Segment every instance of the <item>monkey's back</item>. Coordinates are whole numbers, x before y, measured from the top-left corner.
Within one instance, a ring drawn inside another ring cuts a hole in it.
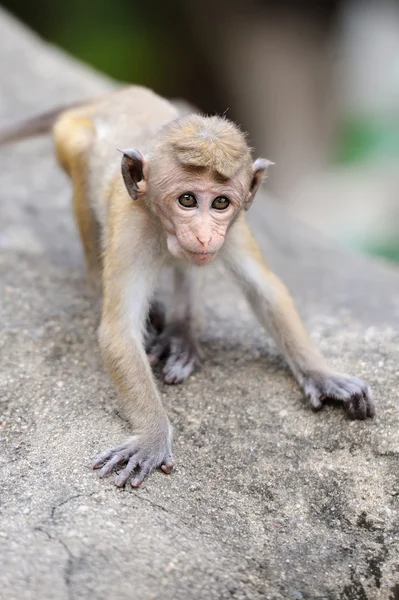
[[[145,87],[132,86],[115,92],[105,98],[63,113],[53,129],[59,160],[73,180],[73,170],[70,166],[75,158],[71,155],[84,152],[87,169],[87,188],[90,202],[101,224],[105,224],[107,207],[106,198],[110,186],[116,174],[120,172],[121,156],[117,149],[135,148],[145,155],[150,147],[153,137],[165,123],[178,117],[178,111],[171,103]]]

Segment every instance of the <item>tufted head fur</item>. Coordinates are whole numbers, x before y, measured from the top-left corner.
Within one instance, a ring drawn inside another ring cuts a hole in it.
[[[209,117],[192,114],[169,123],[164,129],[157,145],[163,149],[167,146],[182,165],[189,167],[202,167],[214,172],[221,177],[227,179],[234,177],[238,170],[244,166],[251,167],[251,156],[245,134],[232,122],[225,118],[213,116]]]

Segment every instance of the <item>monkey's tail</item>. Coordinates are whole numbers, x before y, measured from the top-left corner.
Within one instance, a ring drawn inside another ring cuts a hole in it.
[[[0,127],[0,146],[17,141],[28,138],[46,134],[50,132],[55,122],[62,113],[72,108],[82,105],[85,101],[81,101],[52,109],[46,112],[40,114],[4,127]]]

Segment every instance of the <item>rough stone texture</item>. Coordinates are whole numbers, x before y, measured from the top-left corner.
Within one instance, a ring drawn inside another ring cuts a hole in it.
[[[181,388],[160,387],[175,429],[177,470],[170,478],[156,472],[139,491],[115,489],[110,480],[100,480],[90,468],[93,455],[127,436],[130,428],[117,412],[117,399],[100,360],[96,342],[98,307],[88,291],[79,244],[71,217],[68,182],[55,164],[49,139],[42,138],[0,150],[0,246],[1,458],[0,597],[6,600],[89,600],[292,599],[395,600],[399,599],[399,492],[398,461],[399,449],[398,368],[399,276],[396,270],[339,252],[282,214],[274,204],[259,196],[252,211],[253,226],[272,265],[290,286],[311,333],[335,367],[365,377],[374,389],[379,414],[373,422],[348,422],[341,410],[330,406],[318,414],[311,413],[268,339],[260,330],[237,291],[217,273],[208,277],[207,323],[202,334],[207,357],[202,370]],[[106,89],[110,83],[41,42],[2,12],[0,18],[0,114],[16,117]]]

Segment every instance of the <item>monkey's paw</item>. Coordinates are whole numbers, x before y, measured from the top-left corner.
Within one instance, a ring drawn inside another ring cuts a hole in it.
[[[173,470],[174,464],[171,449],[171,436],[169,435],[167,440],[163,437],[155,440],[153,436],[146,437],[144,433],[128,439],[125,443],[110,449],[97,457],[92,469],[100,469],[100,477],[107,477],[116,469],[124,467],[117,472],[115,479],[115,485],[122,488],[131,477],[131,487],[137,488],[142,484],[144,480],[154,469],[159,468],[166,474],[170,474]]]
[[[200,351],[194,339],[185,329],[183,325],[177,324],[171,324],[159,335],[147,349],[148,360],[152,366],[156,365],[162,358],[166,356],[166,361],[163,369],[164,381],[169,384],[177,384],[182,382],[190,376],[194,370],[200,363]]]
[[[311,406],[314,410],[318,410],[322,408],[324,402],[331,400],[334,401],[342,402],[349,417],[353,419],[361,419],[372,418],[375,413],[375,408],[371,396],[371,391],[365,382],[357,378],[342,374],[332,374],[314,373],[306,376],[303,382],[303,388],[306,396],[310,401]]]

